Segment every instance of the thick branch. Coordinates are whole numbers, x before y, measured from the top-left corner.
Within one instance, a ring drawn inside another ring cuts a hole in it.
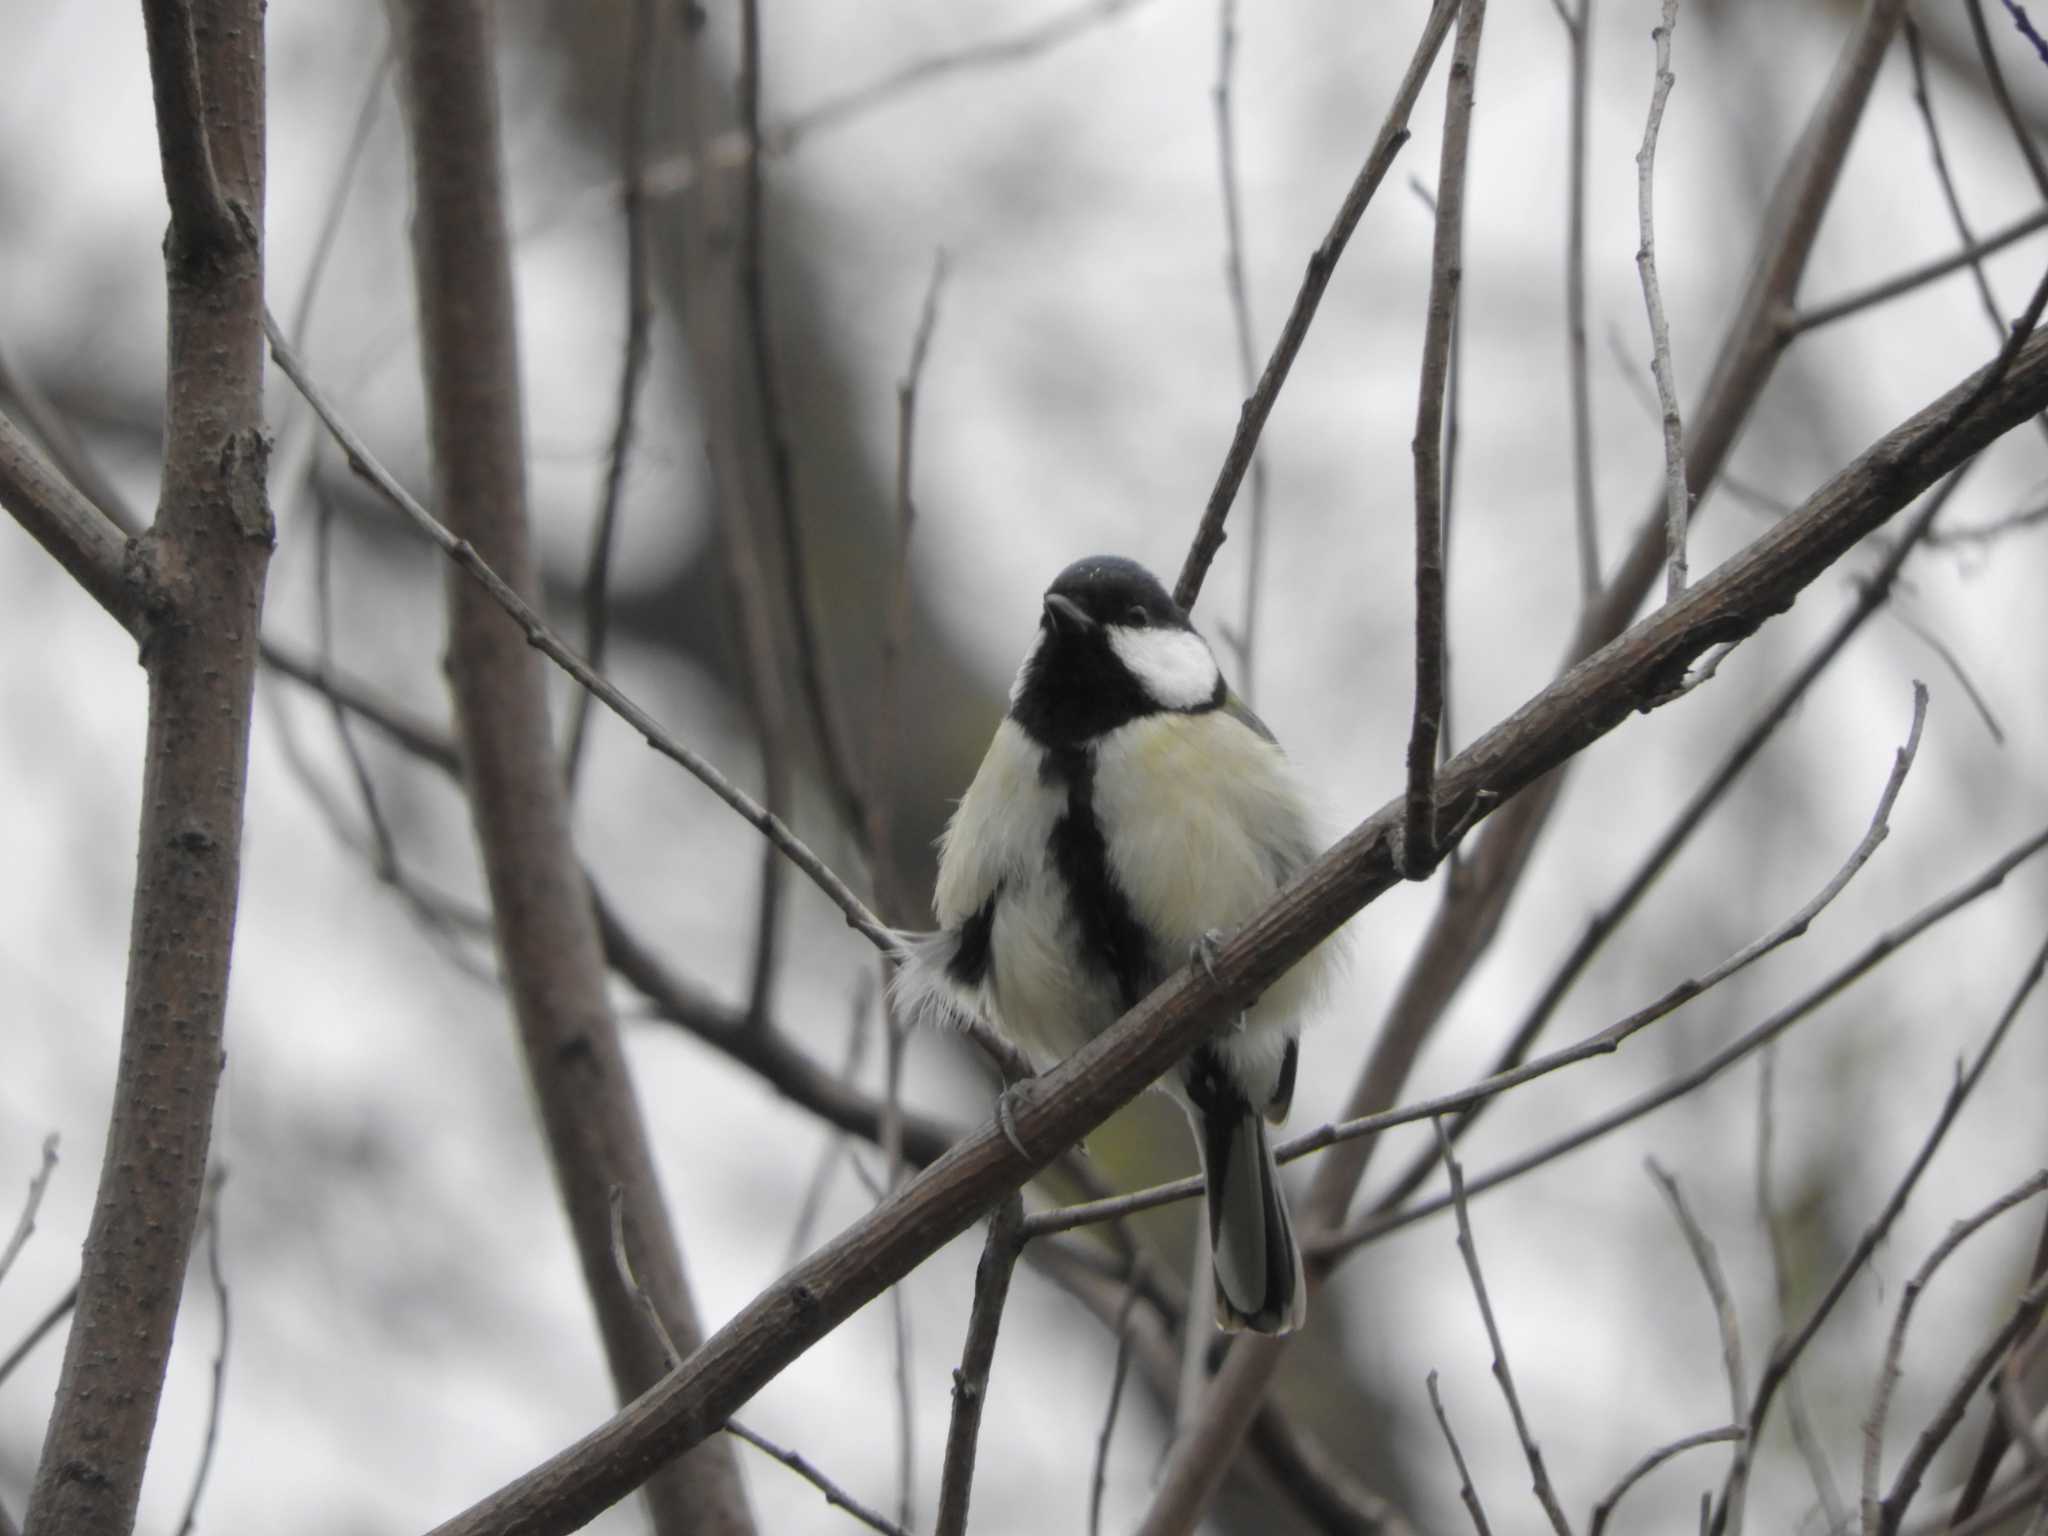
[[[499,954],[557,1180],[619,1394],[628,1399],[661,1377],[667,1363],[660,1331],[639,1306],[612,1255],[610,1196],[617,1188],[632,1272],[683,1352],[696,1348],[702,1336],[605,989],[605,967],[593,905],[571,842],[564,786],[550,731],[544,665],[483,587],[451,571],[448,667],[459,724],[470,804],[491,895]],[[438,500],[452,527],[518,593],[539,592],[527,526],[511,264],[504,217],[489,17],[483,1],[409,0],[395,7],[416,179],[414,249]],[[731,1448],[720,1440],[649,1487],[656,1527],[665,1534],[752,1531]]]
[[[141,633],[150,702],[123,1032],[109,1130],[58,1392],[24,1526],[27,1536],[117,1536],[132,1527],[202,1195],[215,1095],[222,1067],[224,1014],[239,884],[239,858],[258,627],[273,530],[264,492],[268,444],[262,417],[263,14],[258,0],[198,0],[198,4],[146,6],[165,172],[176,232],[166,248],[169,330],[164,468],[156,526],[138,542],[137,582],[148,582]],[[218,206],[225,197],[248,217],[229,220]],[[204,164],[207,203],[189,173]]]
[[[1397,833],[1405,807],[1396,800],[1353,831],[1215,951],[1212,967],[1192,966],[1176,974],[1112,1027],[1053,1070],[1014,1088],[1010,1126],[1030,1158],[993,1121],[958,1143],[913,1182],[757,1296],[674,1374],[580,1442],[440,1528],[439,1536],[565,1532],[623,1497],[656,1467],[698,1442],[782,1369],[1172,1066],[1220,1019],[1241,1008],[1350,916],[1398,882]],[[2022,346],[2001,379],[1985,369],[1888,435],[1785,519],[1703,581],[1570,671],[1442,768],[1439,803],[1453,820],[1523,790],[1639,709],[1655,707],[1695,656],[1783,610],[1834,561],[1942,474],[2048,402],[2048,336]]]

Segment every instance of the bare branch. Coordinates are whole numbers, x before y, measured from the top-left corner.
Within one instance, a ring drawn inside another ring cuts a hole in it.
[[[442,1536],[475,1536],[517,1525],[535,1536],[563,1529],[623,1496],[649,1468],[679,1452],[830,1330],[1177,1062],[1202,1036],[1399,878],[1392,838],[1403,808],[1397,801],[1362,824],[1250,919],[1202,966],[1183,967],[1118,1022],[1051,1071],[1018,1086],[1010,1096],[1015,1133],[1040,1152],[1025,1157],[994,1122],[984,1126],[828,1246],[757,1296],[682,1367],[582,1441],[442,1527]],[[1996,379],[1986,369],[1875,445],[1800,509],[1603,651],[1576,667],[1445,765],[1439,779],[1440,804],[1455,821],[1486,795],[1501,804],[1658,696],[1700,651],[1760,624],[1920,490],[2048,399],[2048,338],[2033,337]],[[1266,1354],[1241,1342],[1224,1369],[1227,1379],[1241,1357],[1269,1370]]]
[[[1478,1536],[1492,1536],[1479,1496],[1439,1395],[1437,1384],[1438,1372],[1433,1368],[1426,1376],[1426,1389],[1440,1428],[1449,1448],[1460,1479],[1460,1495],[1471,1518]]]
[[[1903,1372],[1902,1361],[1905,1336],[1918,1300],[1935,1273],[1962,1244],[1991,1221],[2048,1189],[2048,1170],[2037,1173],[1969,1217],[1955,1222],[1903,1287],[1888,1338],[1864,1431],[1861,1508],[1866,1536],[1894,1527],[1903,1511],[1903,1503],[1886,1508],[1879,1504],[1878,1487],[1885,1423],[1896,1384]],[[1917,1487],[1917,1476],[1909,1483],[1902,1468],[1899,1488]],[[1990,1368],[1989,1362],[1966,1390],[1972,1392]]]
[[[274,526],[266,499],[262,382],[264,30],[261,0],[198,0],[194,6],[154,0],[145,9],[159,145],[173,225],[164,253],[169,314],[163,470],[155,524],[138,543],[133,579],[148,593],[141,651],[151,698],[121,1048],[72,1325],[24,1527],[29,1536],[95,1536],[132,1527],[201,1204],[216,1093],[223,1065],[226,1003],[235,925],[257,641]]]
[[[1219,0],[1217,74],[1212,93],[1217,139],[1219,180],[1225,231],[1225,285],[1232,317],[1241,394],[1248,399],[1257,387],[1253,324],[1244,267],[1244,236],[1238,173],[1233,94],[1236,42],[1237,0]],[[1244,699],[1255,703],[1255,661],[1258,618],[1267,532],[1266,464],[1255,450],[1249,467],[1250,497],[1244,603],[1232,643],[1237,659],[1237,686]]]
[[[909,1536],[903,1528],[860,1502],[841,1488],[801,1454],[775,1444],[735,1420],[728,1420],[723,1427],[725,1431],[782,1463],[817,1488],[830,1506],[844,1510],[855,1519],[886,1536]]]
[[[1491,1307],[1467,1212],[1462,1168],[1456,1160],[1440,1120],[1434,1122],[1449,1180],[1458,1235],[1457,1241],[1492,1352],[1492,1370],[1506,1402],[1532,1477],[1534,1492],[1558,1536],[1571,1536],[1571,1527],[1553,1488],[1541,1453],[1531,1433],[1515,1387],[1503,1343]]]
[[[1942,921],[1999,888],[2012,871],[2048,847],[2048,828],[2044,828],[2000,858],[1974,879],[1923,908],[1876,939],[1842,968],[1692,1069],[1601,1116],[1469,1181],[1468,1197],[1502,1186],[1696,1090],[1739,1060],[1770,1043],[1906,945],[1924,935]],[[1314,1259],[1335,1256],[1450,1208],[1448,1195],[1421,1201],[1397,1211],[1374,1215],[1338,1231],[1304,1238],[1304,1251]]]
[[[797,667],[826,781],[856,838],[865,838],[867,820],[844,724],[826,685],[807,570],[804,531],[797,500],[790,444],[779,391],[768,311],[760,118],[761,54],[758,0],[740,0],[741,58],[738,91],[739,110],[748,145],[744,169],[740,245],[740,284],[751,349],[750,370],[760,430],[766,443],[774,505],[782,535],[786,605],[793,632]]]
[[[207,1426],[193,1483],[176,1536],[190,1536],[217,1447],[224,1398],[225,1376],[230,1340],[230,1299],[220,1257],[219,1218],[224,1169],[217,1170],[211,1178],[205,1217],[208,1276],[216,1297],[218,1326],[217,1345],[213,1363]]]
[[[573,846],[566,790],[550,721],[546,669],[485,587],[449,570],[447,670],[463,745],[467,796],[491,900],[498,955],[554,1178],[619,1400],[628,1402],[666,1375],[671,1348],[695,1349],[703,1334],[606,988],[605,960],[590,890]],[[413,250],[435,486],[459,544],[501,587],[530,603],[541,586],[527,519],[519,361],[488,0],[406,0],[393,9],[414,172]],[[665,1468],[646,1485],[650,1512],[660,1536],[745,1536],[753,1530],[734,1454],[720,1442]],[[653,1328],[613,1257],[614,1190],[631,1271],[664,1326]]]
[[[1934,651],[1955,678],[1996,744],[2002,747],[2005,743],[2005,734],[1985,697],[1974,683],[1954,651],[1932,630],[1916,620],[1903,608],[1893,607],[1892,618]]]
[[[896,779],[894,753],[898,743],[902,658],[909,634],[910,610],[909,555],[916,515],[912,486],[918,391],[936,327],[939,301],[947,270],[944,251],[936,253],[903,377],[897,385],[898,414],[896,483],[897,535],[870,751],[867,842],[879,904],[886,915],[897,921],[909,921],[909,899],[903,889],[891,842]]]
[[[1797,1332],[1780,1335],[1774,1345],[1745,1421],[1752,1445],[1760,1433],[1776,1391],[1876,1248],[1884,1239],[2009,1030],[2010,1025],[2048,968],[2048,942],[2044,942],[1968,1071],[1959,1073],[1930,1131],[1882,1209],[1857,1242]],[[1717,1505],[1714,1531],[1740,1531],[1742,1507],[1730,1500],[1730,1492],[1740,1493],[1730,1482]]]
[[[617,518],[628,470],[638,404],[651,352],[651,332],[655,310],[649,266],[644,175],[647,104],[659,55],[660,10],[656,0],[632,0],[628,14],[626,87],[621,105],[620,153],[625,264],[626,324],[614,424],[582,587],[587,659],[594,671],[603,668],[608,631],[610,566]],[[571,720],[564,755],[564,774],[573,791],[583,759],[592,695],[578,689],[571,704]]]
[[[1583,934],[1558,965],[1509,1038],[1488,1076],[1504,1073],[1519,1065],[1588,964],[1703,824],[1709,814],[1867,620],[1889,599],[1903,564],[1913,550],[1933,540],[1935,522],[1960,483],[1961,470],[1931,493],[1871,577],[1857,584],[1855,601],[1794,675],[1783,686],[1710,777],[1683,806],[1613,898],[1590,919]],[[1418,1153],[1375,1204],[1376,1211],[1392,1210],[1417,1189],[1437,1164],[1434,1145]],[[1491,1100],[1482,1099],[1461,1114],[1449,1130],[1454,1145],[1469,1129]]]
[[[0,501],[21,525],[122,627],[139,638],[144,620],[142,590],[129,562],[129,541],[108,518],[53,467],[11,421],[0,414]]]
[[[1478,54],[1485,15],[1485,0],[1462,0],[1450,67],[1436,204],[1435,230],[1414,441],[1416,642],[1413,712],[1407,755],[1407,803],[1402,855],[1405,875],[1424,879],[1437,862],[1438,842],[1434,781],[1446,689],[1446,634],[1444,550],[1444,401],[1453,323],[1462,279],[1463,204]]]
[[[38,1171],[30,1179],[24,1205],[15,1227],[5,1247],[0,1249],[0,1281],[3,1281],[34,1230],[36,1216],[57,1163],[58,1134],[53,1132],[46,1135],[42,1144]]]
[[[1828,303],[1794,311],[1782,324],[1787,341],[1811,331],[1878,306],[1964,268],[1980,269],[1983,259],[2048,226],[2048,209],[2041,209],[1982,239],[1974,239],[1964,230],[1962,248],[1946,256],[1923,263],[1882,282],[1854,291]],[[1924,82],[1916,77],[1916,95],[1924,102]],[[1946,179],[1946,159],[1937,161]]]
[[[1653,203],[1654,166],[1658,135],[1674,76],[1671,69],[1671,35],[1677,23],[1677,0],[1663,0],[1661,24],[1651,30],[1656,53],[1656,75],[1643,140],[1636,157],[1638,180],[1639,246],[1636,256],[1647,312],[1653,352],[1652,366],[1661,408],[1665,464],[1667,601],[1684,590],[1687,579],[1686,538],[1689,508],[1683,436],[1669,336],[1655,262]]]
[[[1664,1198],[1688,1246],[1712,1304],[1722,1345],[1723,1361],[1730,1389],[1731,1411],[1740,1419],[1747,1396],[1739,1322],[1716,1250],[1685,1201],[1678,1180],[1653,1159],[1646,1159],[1645,1167]],[[1743,1439],[1739,1428],[1725,1438]]]
[[[1102,1507],[1106,1484],[1107,1465],[1130,1359],[1131,1334],[1130,1330],[1131,1314],[1140,1294],[1137,1269],[1142,1260],[1134,1258],[1131,1278],[1116,1316],[1114,1327],[1116,1347],[1107,1406],[1097,1440],[1090,1485],[1088,1536],[1100,1536]]]
[[[75,1282],[64,1295],[46,1311],[6,1356],[0,1358],[0,1384],[4,1384],[11,1374],[45,1337],[71,1312],[77,1301],[78,1287]]]
[[[305,396],[347,455],[351,466],[459,566],[469,573],[522,629],[529,645],[541,651],[622,719],[655,750],[683,767],[772,842],[846,914],[850,925],[887,953],[895,948],[894,937],[841,880],[778,818],[770,815],[701,756],[668,734],[639,706],[589,668],[470,544],[441,523],[402,487],[335,412],[272,321],[265,318],[272,352],[280,367]]]
[[[0,348],[0,399],[9,400],[62,478],[67,480],[111,523],[124,540],[141,532],[143,525],[109,477],[104,474],[69,421],[52,404],[33,379],[14,367],[4,350]],[[0,453],[0,471],[8,456]],[[0,483],[0,496],[6,496],[5,483]]]
[[[157,121],[162,170],[172,218],[172,240],[178,261],[197,264],[245,243],[245,234],[220,184],[209,134],[207,93],[202,84],[192,0],[145,0],[143,11]]]
[[[1676,984],[1656,1001],[1576,1043],[1453,1092],[1396,1109],[1325,1125],[1290,1139],[1275,1149],[1276,1160],[1286,1163],[1332,1146],[1398,1126],[1471,1108],[1503,1092],[1589,1058],[1614,1052],[1630,1037],[1672,1013],[1803,933],[1864,866],[1889,834],[1890,815],[1917,754],[1925,717],[1926,689],[1915,684],[1915,712],[1907,741],[1899,750],[1873,817],[1859,843],[1818,893],[1787,920],[1702,975]],[[1151,1189],[1039,1213],[1024,1223],[1027,1238],[1123,1216],[1201,1193],[1202,1179],[1191,1177]],[[1448,1134],[1440,1140],[1439,1154],[1449,1142]]]
[[[1208,570],[1225,537],[1224,524],[1239,487],[1251,465],[1260,434],[1311,325],[1320,300],[1348,240],[1408,136],[1407,121],[1425,77],[1451,27],[1460,0],[1435,0],[1413,55],[1365,163],[1347,193],[1329,231],[1310,258],[1303,282],[1255,391],[1244,402],[1231,443],[1192,544],[1174,588],[1175,602],[1191,610]]]
[[[1777,1046],[1766,1046],[1759,1057],[1756,1168],[1756,1199],[1758,1215],[1770,1254],[1776,1299],[1776,1333],[1784,1332],[1792,1300],[1792,1273],[1772,1194],[1772,1149],[1774,1134],[1774,1093]],[[1787,1373],[1785,1392],[1787,1420],[1795,1445],[1806,1463],[1828,1530],[1843,1530],[1848,1517],[1825,1452],[1808,1412],[1797,1369]]]
[[[914,60],[871,82],[788,117],[764,132],[764,149],[779,153],[792,152],[800,143],[825,130],[837,128],[877,108],[899,102],[923,87],[960,76],[1028,62],[1142,7],[1149,0],[1080,0],[1011,33],[952,52]]]
[[[1581,0],[1575,16],[1567,12],[1564,0],[1553,0],[1566,29],[1569,47],[1569,164],[1567,198],[1566,312],[1573,441],[1573,466],[1578,560],[1582,603],[1590,604],[1600,589],[1597,513],[1593,479],[1592,416],[1586,318],[1585,269],[1585,227],[1588,105],[1590,100],[1590,40],[1593,0]]]
[[[1648,1453],[1628,1471],[1609,1493],[1595,1505],[1590,1518],[1589,1536],[1600,1536],[1619,1501],[1634,1485],[1666,1462],[1685,1451],[1712,1444],[1744,1440],[1744,1431],[1738,1423],[1681,1437]]]
[[[974,1299],[960,1365],[953,1375],[953,1407],[942,1473],[936,1536],[965,1536],[981,1419],[1000,1325],[1011,1281],[1022,1246],[1018,1230],[1022,1219],[1022,1199],[1014,1194],[993,1214],[976,1278]]]

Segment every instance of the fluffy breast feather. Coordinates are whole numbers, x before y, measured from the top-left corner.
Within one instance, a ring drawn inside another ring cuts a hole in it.
[[[1111,869],[1140,919],[1166,948],[1169,963],[1178,963],[1203,933],[1237,927],[1322,850],[1322,838],[1310,801],[1281,750],[1227,713],[1212,711],[1196,714],[1163,714],[1139,719],[1103,738],[1096,750],[1095,800],[1108,841]],[[1297,1014],[1308,1004],[1330,950],[1326,945],[1277,984],[1258,1012],[1273,1023]]]

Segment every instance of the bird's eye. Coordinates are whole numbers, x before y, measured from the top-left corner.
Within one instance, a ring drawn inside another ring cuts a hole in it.
[[[1127,611],[1126,621],[1129,626],[1135,628],[1145,628],[1150,626],[1151,617],[1147,609],[1141,605],[1134,605]]]

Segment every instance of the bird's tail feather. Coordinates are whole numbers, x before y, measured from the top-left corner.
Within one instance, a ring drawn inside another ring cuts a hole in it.
[[[1237,1095],[1225,1095],[1193,1110],[1205,1176],[1207,1207],[1213,1251],[1218,1325],[1228,1331],[1250,1330],[1272,1334],[1289,1333],[1303,1324],[1306,1290],[1302,1260],[1262,1117]]]

